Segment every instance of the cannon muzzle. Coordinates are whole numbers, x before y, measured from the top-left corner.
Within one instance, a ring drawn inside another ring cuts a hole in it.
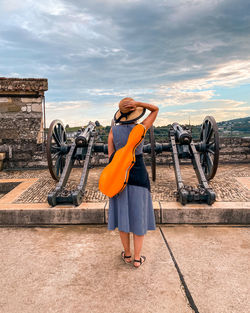
[[[172,124],[172,126],[175,131],[175,135],[177,142],[179,142],[181,144],[190,144],[190,143],[192,139],[191,133],[187,130],[185,130],[176,122]]]
[[[79,147],[86,147],[88,144],[91,133],[95,128],[95,124],[93,122],[89,122],[85,129],[83,127],[82,129],[77,136],[75,140],[76,146]]]

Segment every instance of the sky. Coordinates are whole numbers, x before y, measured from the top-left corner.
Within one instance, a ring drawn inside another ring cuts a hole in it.
[[[174,122],[200,124],[207,115],[212,115],[218,121],[250,116],[250,0],[78,0],[44,0],[40,1],[24,0],[0,0],[0,77],[39,78],[47,78],[49,87],[45,94],[47,127],[53,119],[60,119],[71,126],[85,125],[90,121],[98,121],[105,126],[109,126],[120,101],[124,97],[131,97],[138,101],[156,104],[159,108],[159,113],[154,125],[163,126]]]

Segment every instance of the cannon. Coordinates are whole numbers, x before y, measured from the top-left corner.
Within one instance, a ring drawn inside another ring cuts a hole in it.
[[[190,130],[183,127],[176,122],[172,124],[168,134],[170,142],[162,143],[155,142],[154,127],[152,126],[149,131],[150,143],[143,146],[143,153],[147,153],[151,155],[151,160],[152,180],[156,181],[156,155],[163,152],[171,152],[174,168],[177,188],[176,195],[176,199],[184,205],[189,202],[205,202],[210,205],[215,201],[216,197],[215,193],[207,182],[215,176],[217,170],[219,158],[219,139],[218,128],[215,119],[211,116],[206,116],[201,126],[199,142],[194,142]],[[96,128],[99,122],[91,122],[84,128],[80,129],[74,139],[73,143],[68,143],[65,129],[61,120],[53,120],[50,126],[47,137],[47,147],[46,145],[48,166],[52,178],[58,182],[55,188],[48,196],[48,203],[52,206],[62,203],[70,203],[77,206],[81,204],[85,191],[92,153],[101,153],[108,154],[108,145],[103,143],[94,143],[98,135]],[[190,159],[196,174],[199,183],[196,188],[184,184],[181,174],[180,165],[180,159]],[[83,169],[79,184],[75,190],[66,190],[65,187],[72,169],[77,160],[83,162]]]

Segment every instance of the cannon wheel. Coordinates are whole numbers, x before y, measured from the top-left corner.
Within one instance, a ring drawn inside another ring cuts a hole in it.
[[[53,120],[50,125],[47,138],[47,145],[46,149],[47,155],[48,167],[51,175],[54,180],[59,181],[60,175],[62,174],[64,166],[65,166],[65,154],[68,152],[65,152],[66,140],[66,134],[65,129],[62,122],[59,120]]]
[[[156,179],[156,162],[155,145],[154,128],[154,126],[151,126],[150,129],[150,136],[151,152],[151,164],[152,180],[155,181]]]
[[[204,148],[202,152],[200,154],[200,160],[203,171],[207,180],[211,180],[215,175],[217,170],[219,159],[219,139],[218,128],[215,119],[211,116],[206,116],[201,127],[201,131],[200,136],[201,143]]]

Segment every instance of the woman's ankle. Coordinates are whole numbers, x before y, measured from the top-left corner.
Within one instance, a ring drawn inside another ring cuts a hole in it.
[[[140,254],[136,255],[135,253],[134,258],[134,260],[140,260]]]

